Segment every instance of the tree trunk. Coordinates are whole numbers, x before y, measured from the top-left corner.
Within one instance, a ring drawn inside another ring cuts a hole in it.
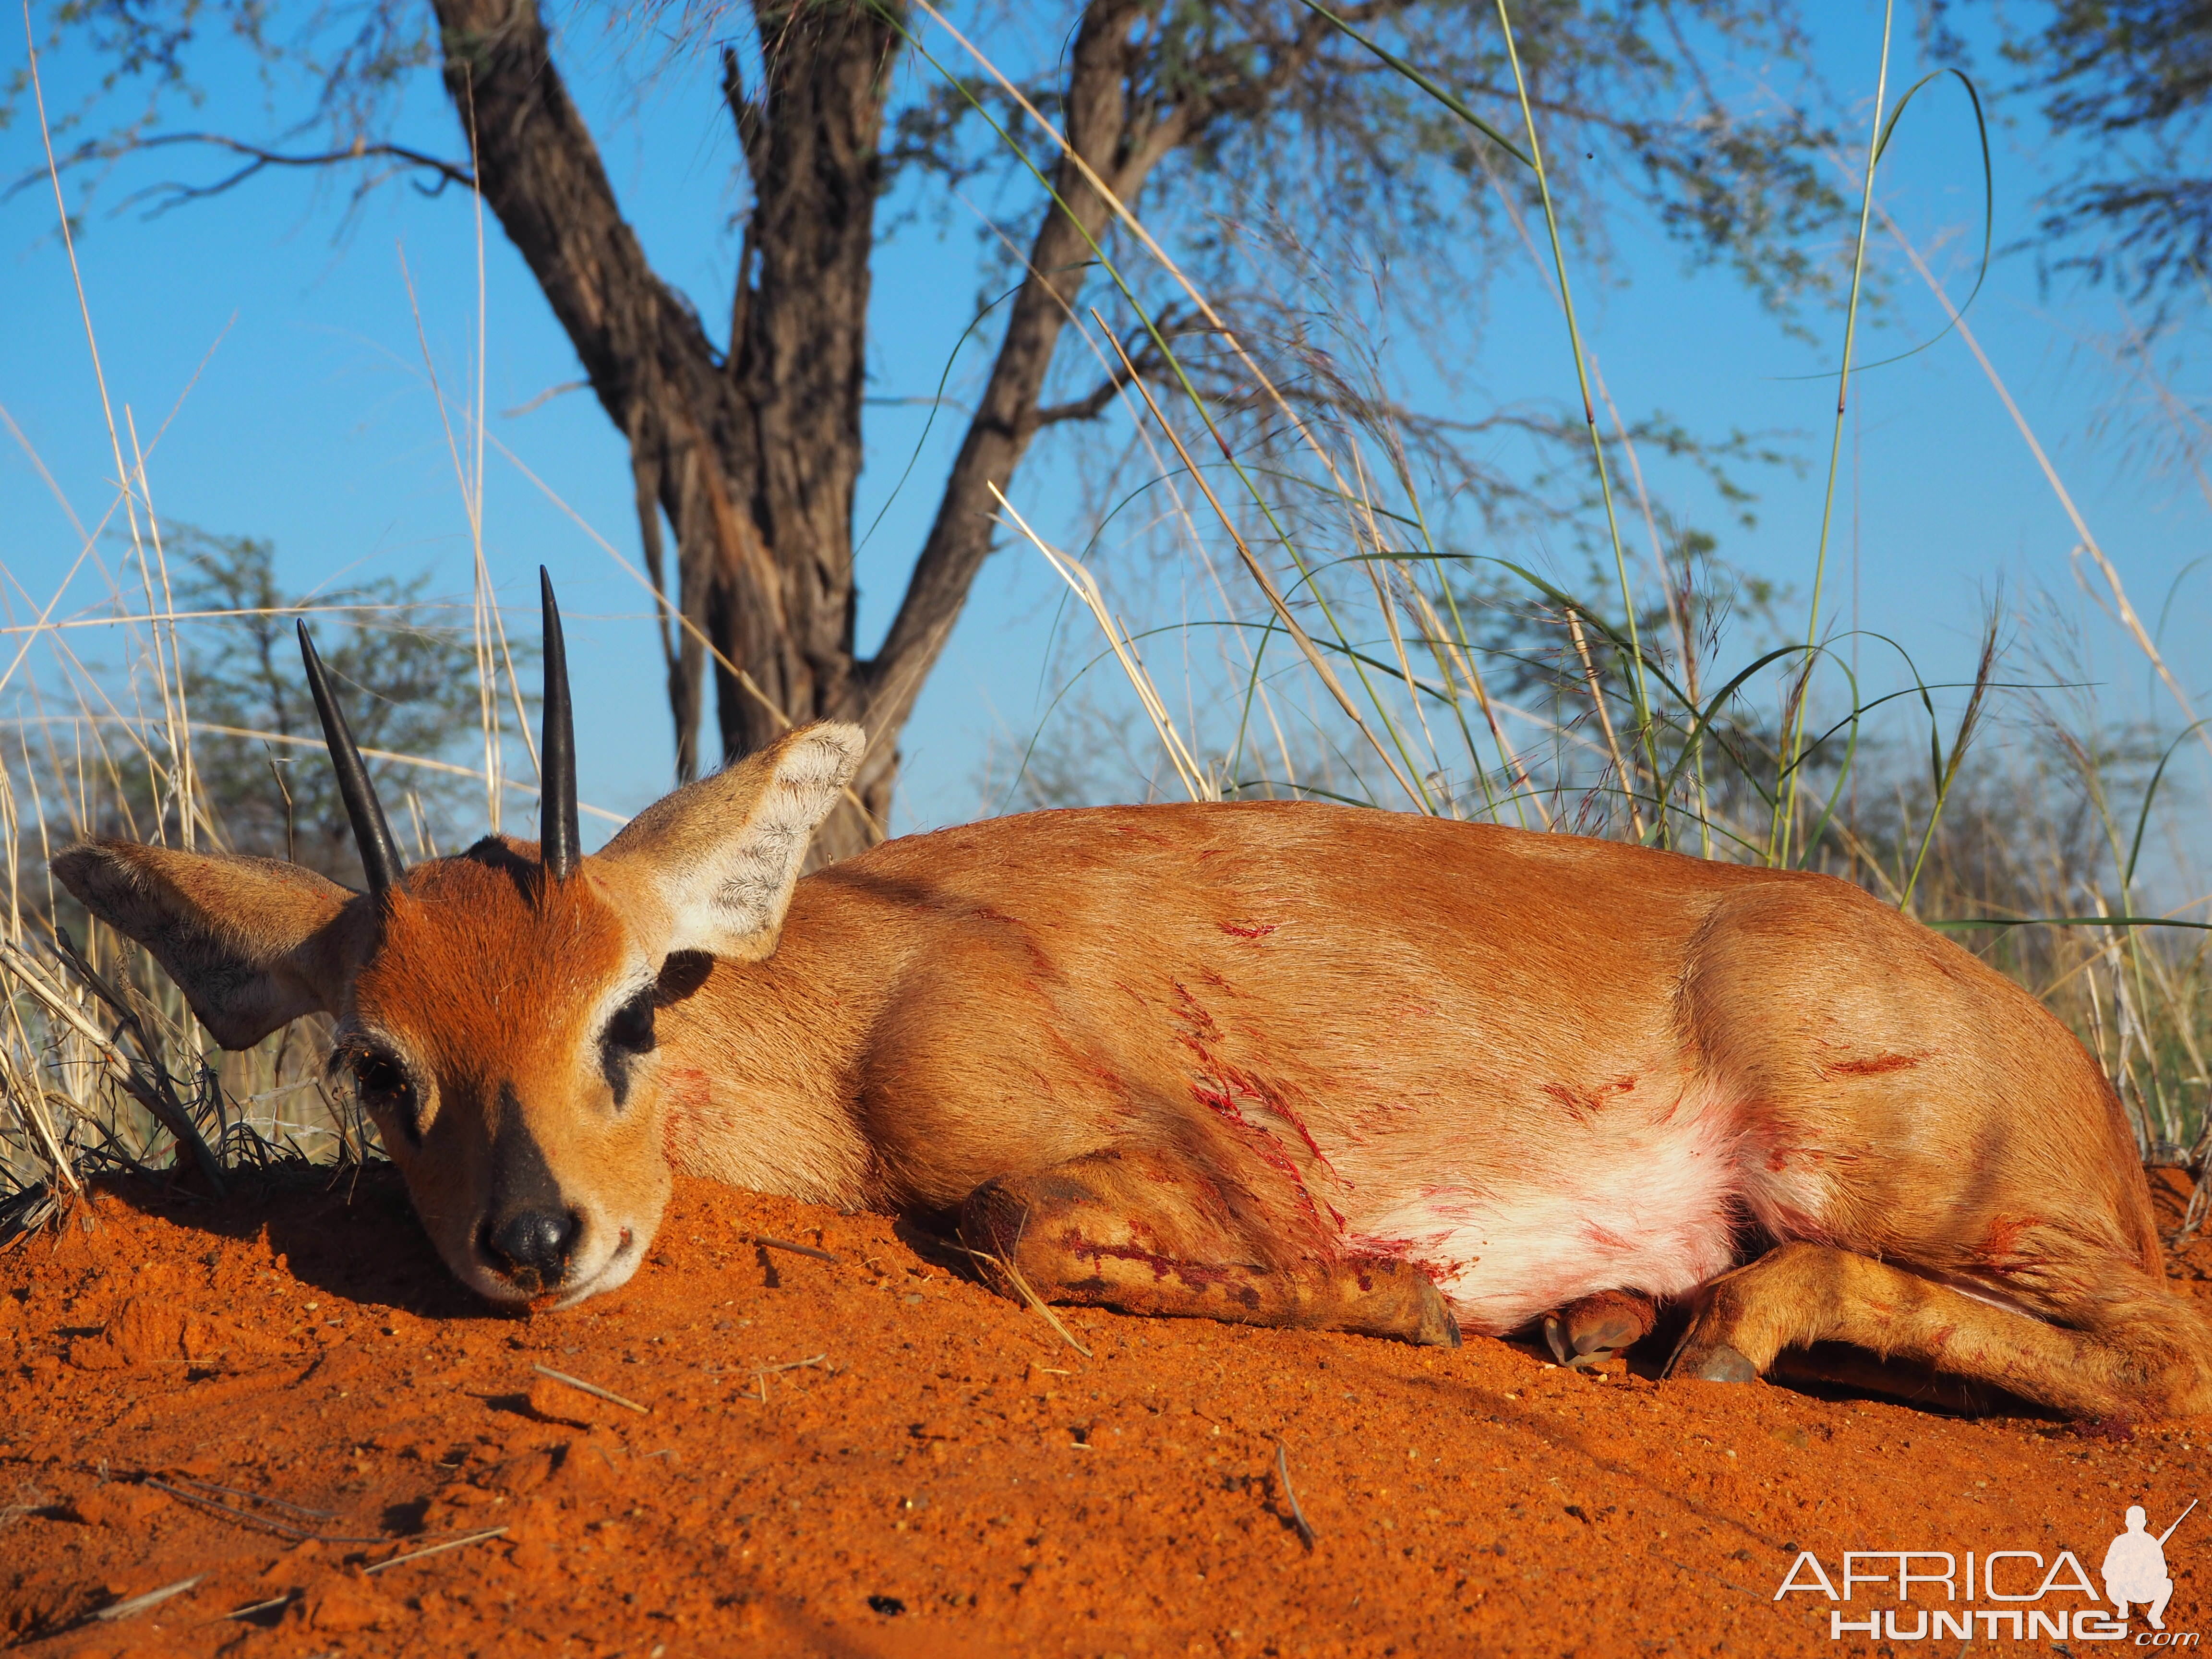
[[[766,80],[757,98],[745,97],[729,54],[724,82],[754,188],[732,318],[728,380],[752,416],[745,452],[728,457],[755,556],[718,574],[707,631],[729,665],[749,671],[752,687],[718,664],[717,709],[725,758],[750,753],[793,720],[827,716],[862,721],[890,764],[872,766],[855,787],[866,815],[847,806],[817,832],[818,858],[840,858],[880,838],[895,777],[896,732],[872,723],[855,649],[852,506],[862,458],[861,415],[875,206],[884,173],[879,149],[896,32],[873,8],[812,0],[756,0]]]
[[[541,284],[608,414],[630,443],[647,559],[657,582],[665,576],[659,514],[675,531],[677,620],[663,626],[681,778],[696,775],[702,678],[711,655],[724,759],[750,752],[792,724],[827,716],[860,720],[872,738],[851,805],[834,815],[817,837],[817,862],[850,854],[882,836],[897,768],[896,738],[992,546],[992,483],[1005,489],[1036,430],[1044,379],[1111,209],[1064,160],[1054,182],[1062,206],[1045,212],[989,378],[884,647],[872,661],[855,658],[852,517],[860,463],[866,320],[885,100],[897,31],[860,0],[756,0],[765,82],[750,95],[726,54],[724,87],[754,186],[725,358],[716,352],[691,307],[652,271],[620,211],[592,139],[567,97],[535,0],[433,0],[442,29],[447,84],[471,136],[479,188]],[[1066,114],[1070,143],[1125,200],[1174,140],[1175,117],[1133,135],[1123,96],[1139,0],[1097,0],[1087,9],[1071,56]]]

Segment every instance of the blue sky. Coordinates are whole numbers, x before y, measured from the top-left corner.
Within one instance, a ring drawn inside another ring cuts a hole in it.
[[[430,359],[451,397],[471,396],[477,290],[475,219],[467,199],[387,185],[333,241],[344,188],[336,179],[273,177],[153,218],[106,213],[133,187],[204,163],[131,164],[109,183],[76,249],[112,402],[161,440],[149,467],[157,510],[213,532],[271,538],[293,583],[435,567],[442,591],[468,591],[469,530],[401,266],[410,274]],[[1854,583],[1862,625],[1898,637],[1933,678],[1967,672],[1983,604],[2001,586],[2017,606],[2047,591],[2080,631],[2109,713],[2181,722],[2076,580],[2072,529],[1982,371],[1955,337],[1856,382],[1856,479],[1847,471],[1836,521],[1828,599],[1848,614]],[[1625,218],[1614,226],[1616,283],[1579,279],[1586,331],[1616,400],[1630,414],[1661,408],[1695,429],[1785,431],[1806,471],[1761,471],[1757,528],[1725,527],[1686,479],[1670,481],[1737,565],[1802,589],[1809,582],[1834,391],[1812,375],[1834,357],[1839,319],[1813,313],[1817,345],[1789,337],[1723,271],[1697,271],[1650,228]],[[2157,424],[2095,349],[2123,320],[2109,296],[2039,287],[2031,258],[2000,259],[1970,319],[2191,693],[2206,705],[2206,502],[2191,479],[2161,473],[2145,447]],[[485,501],[486,556],[516,624],[531,627],[538,563],[551,568],[567,611],[586,799],[631,812],[667,786],[672,751],[649,608],[587,534],[493,451]],[[660,270],[711,313],[727,304],[733,149],[703,64],[678,64],[638,85],[594,22],[574,28],[562,59],[602,138],[625,208]],[[1054,690],[1044,640],[1060,590],[1031,553],[995,556],[906,734],[901,829],[961,820],[988,808],[976,780],[988,757],[1026,743]],[[112,499],[110,441],[50,191],[32,188],[0,204],[0,400],[81,518],[95,520]],[[1495,398],[1571,399],[1572,370],[1558,317],[1531,265],[1496,281],[1477,329],[1389,343],[1413,398],[1445,410]],[[972,235],[926,219],[897,233],[878,259],[870,390],[885,398],[926,396],[938,383],[978,287]],[[1881,192],[1961,295],[1978,214],[1979,169],[1962,100],[1944,94],[1915,108]],[[488,425],[591,526],[633,561],[638,542],[623,448],[589,393],[569,393]],[[884,517],[860,559],[864,647],[885,626],[958,426],[939,422],[903,493],[889,499],[922,429],[918,409],[872,405],[858,522]],[[511,410],[580,374],[572,351],[495,222],[484,225],[487,407]],[[76,532],[22,447],[0,441],[0,562],[43,605],[77,553]],[[2000,242],[2032,226],[2033,198],[2064,157],[2038,154],[2039,127],[2026,111],[1996,136]],[[1820,8],[1821,63],[1835,86],[1869,97],[1878,58],[1880,9],[1851,3]],[[1940,326],[1940,313],[1880,237],[1898,303],[1861,354],[1884,356]],[[1078,491],[1072,466],[1049,457],[1019,477],[1013,499],[1048,534],[1073,532]],[[428,81],[416,88],[408,128],[428,147],[458,153],[450,118]],[[213,78],[208,124],[259,125],[251,80]],[[95,65],[66,53],[44,64],[53,107],[83,98]],[[10,179],[39,163],[37,127],[27,118],[0,134]],[[56,614],[96,607],[102,587],[81,574]],[[23,61],[21,40],[0,49],[0,72]]]

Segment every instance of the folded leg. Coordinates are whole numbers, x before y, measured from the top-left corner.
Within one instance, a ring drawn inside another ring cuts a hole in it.
[[[1340,1329],[1431,1345],[1456,1346],[1457,1324],[1431,1280],[1417,1268],[1394,1259],[1331,1256],[1318,1249],[1288,1263],[1258,1247],[1164,1157],[1109,1151],[1070,1161],[1030,1177],[994,1182],[977,1190],[963,1206],[959,1230],[985,1280],[1002,1294],[1018,1297],[1023,1285],[1045,1302],[1109,1306],[1128,1312],[1302,1328]]]
[[[2052,1296],[2063,1325],[1996,1304],[1905,1269],[1827,1246],[1793,1242],[1708,1285],[1670,1368],[1673,1376],[1744,1382],[1765,1374],[1783,1350],[1834,1340],[1997,1387],[2015,1395],[2077,1417],[2188,1415],[2212,1411],[2212,1324],[2200,1310],[2151,1279],[2139,1262],[2116,1255],[2081,1264],[2077,1292]]]

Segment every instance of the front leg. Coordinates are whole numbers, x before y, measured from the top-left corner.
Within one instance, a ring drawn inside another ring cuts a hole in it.
[[[1197,1186],[1158,1155],[1107,1151],[1063,1163],[1033,1176],[994,1181],[972,1194],[961,1208],[960,1233],[986,1282],[1000,1293],[1020,1299],[1022,1284],[1044,1302],[1105,1306],[1133,1314],[1194,1317],[1297,1328],[1346,1330],[1433,1346],[1457,1346],[1457,1324],[1431,1279],[1409,1262],[1375,1257],[1310,1257],[1289,1266],[1271,1266],[1232,1224],[1210,1214]]]

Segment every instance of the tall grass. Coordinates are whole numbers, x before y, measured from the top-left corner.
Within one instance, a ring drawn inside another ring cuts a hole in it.
[[[76,909],[51,879],[47,860],[73,839],[116,834],[191,848],[227,848],[225,802],[211,796],[195,758],[196,738],[247,739],[268,749],[272,785],[291,806],[282,764],[304,750],[320,765],[319,743],[295,733],[196,721],[185,630],[226,626],[270,610],[179,611],[170,559],[134,414],[112,397],[48,137],[47,168],[112,456],[116,491],[89,527],[64,501],[80,544],[63,578],[43,604],[10,572],[0,595],[8,619],[0,685],[15,714],[0,726],[0,825],[8,885],[0,949],[0,1239],[36,1223],[101,1172],[186,1167],[218,1193],[243,1173],[284,1164],[345,1164],[373,1154],[374,1128],[339,1110],[322,1089],[325,1020],[300,1020],[246,1051],[222,1052],[198,1025],[178,989],[143,948]],[[482,781],[488,818],[496,828],[504,797],[537,790],[505,775],[507,749],[518,741],[535,769],[520,684],[483,556],[483,273],[479,224],[477,373],[474,402],[459,413],[475,441],[468,460],[424,342],[424,368],[446,425],[471,532],[475,580],[468,630],[476,642],[483,764],[473,769],[432,756],[366,751],[374,763]],[[300,603],[281,613],[341,625],[408,626],[408,617],[364,617],[362,606]],[[410,820],[418,856],[434,850],[418,794],[404,790],[403,841]],[[36,42],[26,40],[41,136],[48,132]],[[15,611],[18,594],[39,606],[27,623]]]

